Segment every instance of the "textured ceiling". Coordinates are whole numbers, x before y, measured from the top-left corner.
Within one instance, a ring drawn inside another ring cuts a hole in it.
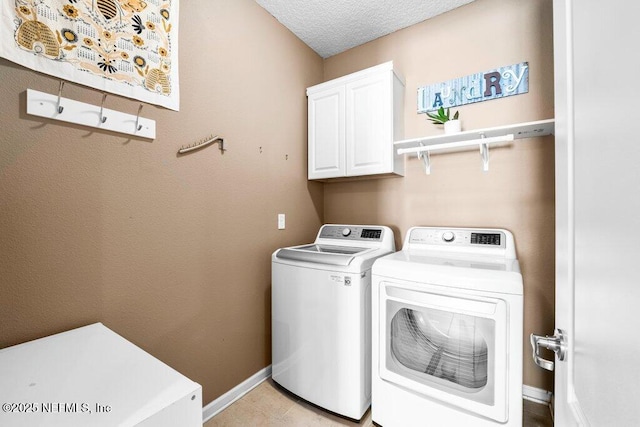
[[[256,0],[257,3],[265,9],[322,57],[326,58],[367,42],[469,3],[475,0]]]

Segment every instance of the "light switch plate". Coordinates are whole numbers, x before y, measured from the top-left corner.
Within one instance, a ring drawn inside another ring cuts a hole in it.
[[[283,230],[281,229],[285,229],[285,214],[278,214],[278,229]]]

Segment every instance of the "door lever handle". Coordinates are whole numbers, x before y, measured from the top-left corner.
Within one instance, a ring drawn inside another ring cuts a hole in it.
[[[554,336],[544,336],[532,334],[530,336],[530,341],[532,348],[533,354],[532,356],[535,363],[542,368],[550,371],[554,371],[554,361],[550,361],[540,357],[539,351],[541,346],[553,351],[561,362],[565,359],[566,351],[566,345],[564,333],[561,329],[557,329]]]

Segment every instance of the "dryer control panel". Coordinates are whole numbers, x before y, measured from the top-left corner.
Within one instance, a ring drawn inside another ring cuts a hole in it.
[[[326,225],[321,228],[318,238],[326,239],[324,238],[332,239],[336,239],[356,241],[371,241],[378,242],[383,240],[385,230],[381,227],[371,226],[336,225],[335,225]]]
[[[511,234],[505,230],[499,229],[479,229],[457,228],[419,227],[411,228],[404,245],[419,249],[429,249],[440,250],[448,248],[458,251],[491,254],[497,251],[504,251],[511,252],[513,244],[513,238]]]

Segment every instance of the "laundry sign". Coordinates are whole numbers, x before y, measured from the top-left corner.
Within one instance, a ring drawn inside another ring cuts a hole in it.
[[[527,61],[517,64],[511,65],[473,74],[428,86],[419,87],[417,95],[418,113],[424,113],[437,110],[441,107],[447,108],[527,93],[528,89],[529,69]]]

